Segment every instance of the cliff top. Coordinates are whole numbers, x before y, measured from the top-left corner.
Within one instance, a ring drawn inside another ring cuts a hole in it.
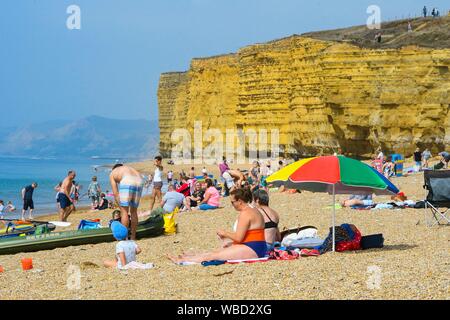
[[[450,16],[435,18],[432,17],[398,20],[382,23],[380,30],[371,30],[365,25],[339,29],[323,31],[305,33],[300,36],[308,37],[319,40],[345,42],[365,48],[379,49],[380,48],[398,48],[409,45],[416,45],[422,47],[433,48],[437,49],[442,48],[450,48]],[[382,39],[381,43],[374,41],[375,36],[379,31],[382,35]],[[408,22],[411,22],[413,32],[408,32]]]

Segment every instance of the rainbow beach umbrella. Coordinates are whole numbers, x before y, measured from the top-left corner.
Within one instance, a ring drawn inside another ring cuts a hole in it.
[[[366,164],[357,160],[345,157],[346,156],[328,156],[314,157],[300,160],[287,166],[271,175],[266,179],[267,183],[276,186],[284,186],[288,188],[306,190],[314,192],[326,192],[333,195],[333,251],[335,251],[334,241],[335,239],[335,194],[365,194],[390,195],[399,193],[398,188],[394,185],[385,177],[373,168]]]

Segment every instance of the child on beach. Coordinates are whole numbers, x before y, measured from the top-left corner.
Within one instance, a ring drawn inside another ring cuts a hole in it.
[[[128,229],[118,221],[113,221],[111,224],[111,228],[114,238],[119,241],[116,245],[116,260],[108,260],[104,261],[104,266],[109,267],[121,269],[130,263],[136,261],[136,255],[142,252],[136,243],[132,240],[126,240],[128,236]]]

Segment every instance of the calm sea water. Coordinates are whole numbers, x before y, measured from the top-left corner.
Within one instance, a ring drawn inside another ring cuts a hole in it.
[[[26,158],[5,158],[0,157],[0,199],[4,201],[6,206],[7,201],[12,201],[17,209],[15,214],[6,214],[4,218],[16,218],[21,212],[22,207],[21,190],[24,186],[30,185],[35,180],[38,184],[38,188],[35,189],[33,196],[36,216],[51,212],[56,212],[57,208],[56,203],[56,193],[53,188],[65,178],[69,170],[75,170],[77,173],[76,181],[82,185],[80,192],[81,199],[78,206],[83,206],[91,204],[86,194],[88,186],[91,180],[92,176],[96,175],[103,192],[111,189],[109,182],[109,177],[110,169],[104,165],[112,164],[116,160],[102,159],[94,159],[88,158],[84,159]],[[96,172],[93,168],[99,166]]]

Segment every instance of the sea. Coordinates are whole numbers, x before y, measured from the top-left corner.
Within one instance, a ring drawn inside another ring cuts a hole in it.
[[[109,181],[109,176],[112,165],[118,162],[138,161],[143,159],[124,159],[95,157],[81,158],[64,158],[20,157],[0,157],[0,200],[3,200],[5,204],[11,200],[16,208],[16,212],[4,214],[4,218],[18,218],[21,214],[23,203],[21,196],[21,191],[23,187],[29,185],[33,182],[37,182],[38,186],[34,191],[33,198],[35,209],[33,215],[36,216],[57,212],[56,193],[54,187],[66,177],[69,170],[75,170],[77,175],[75,181],[81,185],[80,194],[80,199],[77,206],[80,207],[90,206],[90,202],[86,191],[93,175],[97,176],[98,181],[103,192],[107,193],[112,190]]]

